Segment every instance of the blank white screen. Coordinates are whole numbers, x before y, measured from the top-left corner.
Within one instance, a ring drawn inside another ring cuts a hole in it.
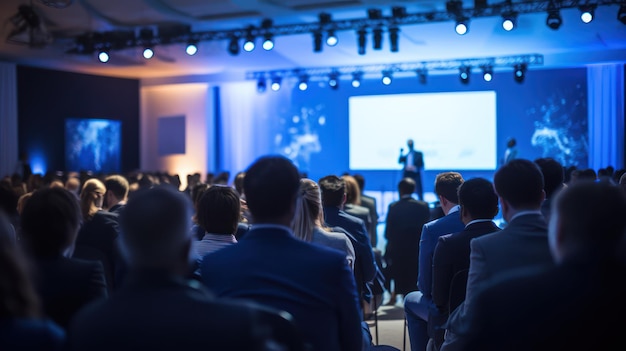
[[[392,170],[402,167],[397,163],[401,147],[407,149],[406,142],[409,138],[414,140],[415,149],[423,152],[426,170],[492,170],[496,168],[496,91],[479,91],[477,92],[460,92],[357,96],[349,98],[349,164],[351,170]]]

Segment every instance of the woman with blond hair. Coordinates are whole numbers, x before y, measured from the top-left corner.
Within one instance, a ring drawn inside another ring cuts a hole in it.
[[[330,228],[324,226],[324,222],[320,188],[317,183],[310,179],[302,178],[300,182],[299,194],[296,205],[295,215],[291,227],[296,237],[302,240],[316,244],[329,247],[340,251],[346,254],[346,258],[350,267],[354,270],[355,255],[353,245],[347,236],[341,232],[335,232]]]
[[[118,215],[102,209],[106,188],[103,182],[96,178],[93,178],[86,181],[83,186],[80,193],[80,203],[83,223],[78,235],[74,253],[74,257],[85,259],[101,261],[104,267],[107,285],[110,291],[114,290],[120,283],[123,265],[118,242],[119,231],[118,226]]]

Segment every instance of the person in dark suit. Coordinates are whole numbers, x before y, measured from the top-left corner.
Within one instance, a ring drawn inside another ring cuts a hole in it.
[[[547,225],[540,209],[545,196],[543,177],[539,168],[534,162],[524,159],[515,159],[502,166],[494,175],[494,187],[498,196],[503,218],[508,222],[502,231],[482,236],[470,242],[471,253],[465,301],[452,312],[446,326],[445,338],[441,351],[457,350],[464,349],[466,340],[463,332],[466,326],[466,316],[472,305],[475,292],[481,286],[500,274],[506,274],[515,270],[545,264],[553,264],[548,247]]]
[[[365,225],[362,220],[347,213],[343,209],[346,199],[346,186],[344,180],[334,175],[329,175],[321,178],[318,182],[321,190],[325,224],[335,230],[339,230],[347,234],[353,245],[355,252],[355,264],[354,275],[360,299],[364,301],[364,304],[369,304],[372,298],[371,283],[374,279],[377,273],[378,268],[376,264],[373,251]]]
[[[552,158],[537,158],[534,162],[538,165],[542,172],[544,179],[544,185],[545,199],[541,206],[541,211],[548,223],[550,219],[552,200],[564,186],[564,169],[560,162]]]
[[[372,248],[376,248],[378,241],[377,234],[378,234],[377,230],[379,218],[377,207],[377,203],[376,198],[368,195],[364,192],[365,186],[365,181],[364,177],[360,174],[354,174],[353,176],[357,183],[359,187],[361,201],[361,205],[369,209],[370,218],[371,222],[370,236],[370,240]]]
[[[129,189],[129,185],[128,181],[124,176],[115,174],[109,176],[105,178],[104,184],[106,189],[104,201],[104,207],[110,212],[118,214],[118,215],[125,205],[128,199]]]
[[[43,306],[44,314],[65,329],[73,315],[90,302],[108,297],[102,264],[97,261],[91,261],[69,258],[80,226],[81,216],[78,201],[74,194],[63,188],[54,187],[36,190],[24,207],[21,218],[23,243],[35,262],[35,285]]]
[[[468,342],[467,350],[539,350],[625,350],[626,346],[623,331],[626,326],[624,315],[626,311],[626,282],[623,278],[626,272],[623,247],[626,224],[626,198],[615,185],[590,182],[579,182],[561,191],[555,199],[548,234],[548,242],[555,265],[519,271],[501,276],[478,292],[467,324]]]
[[[346,186],[346,200],[343,209],[346,213],[361,219],[364,223],[371,243],[373,242],[372,236],[375,236],[375,229],[372,225],[369,209],[361,205],[361,198],[359,186],[355,178],[349,175],[343,175],[342,178]]]
[[[485,178],[474,178],[465,181],[459,188],[458,193],[461,219],[465,225],[463,231],[440,236],[433,257],[432,299],[436,309],[431,310],[429,316],[429,330],[436,349],[440,347],[443,341],[444,333],[443,326],[451,311],[461,303],[465,296],[465,284],[461,284],[461,292],[454,291],[451,295],[452,282],[456,273],[469,269],[470,259],[470,240],[486,234],[501,230],[492,220],[498,212],[498,198],[494,191],[492,183]]]
[[[313,350],[335,351],[342,350],[360,351],[364,340],[355,282],[344,253],[297,239],[289,227],[294,215],[300,183],[300,174],[291,161],[281,156],[265,156],[256,160],[246,171],[244,186],[248,208],[253,220],[252,228],[236,245],[232,245],[204,257],[201,266],[202,282],[218,296],[251,300],[292,314],[299,331]]]
[[[403,178],[411,178],[415,181],[416,185],[416,189],[415,191],[420,200],[424,200],[423,193],[423,189],[421,177],[421,172],[424,167],[423,153],[414,149],[414,142],[412,139],[408,139],[407,142],[408,149],[406,155],[403,150],[405,149],[401,148],[398,163],[403,164]]]
[[[387,241],[384,257],[386,263],[385,274],[388,284],[393,280],[395,288],[391,292],[390,304],[396,304],[396,297],[402,298],[410,292],[416,290],[418,270],[418,248],[423,225],[428,222],[430,214],[428,204],[423,201],[414,199],[412,195],[415,189],[415,181],[410,178],[404,178],[398,183],[399,200],[390,204],[387,213],[385,232],[385,237]]]
[[[461,220],[458,203],[458,189],[464,180],[459,172],[444,172],[437,175],[435,182],[435,191],[438,196],[440,204],[445,216],[433,221],[426,223],[423,227],[419,243],[418,290],[410,293],[405,297],[404,308],[406,316],[411,349],[415,351],[425,351],[429,339],[427,326],[429,310],[433,308],[432,295],[432,263],[434,251],[439,237],[443,235],[463,230],[464,225]]]
[[[197,282],[185,279],[190,266],[191,235],[190,230],[191,203],[187,195],[167,186],[157,186],[150,189],[138,191],[129,201],[121,215],[120,223],[123,230],[122,243],[130,271],[126,282],[110,299],[92,304],[79,312],[73,320],[68,332],[68,350],[189,350],[205,348],[219,350],[263,350],[262,345],[278,336],[278,323],[285,325],[290,333],[297,334],[295,326],[288,315],[281,316],[281,312],[244,301],[217,300]],[[273,316],[275,323],[262,323],[269,320],[268,316]]]

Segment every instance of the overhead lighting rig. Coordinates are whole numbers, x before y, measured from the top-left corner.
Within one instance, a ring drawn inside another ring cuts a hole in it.
[[[314,81],[324,82],[331,88],[335,90],[339,88],[339,83],[342,77],[351,81],[352,87],[357,88],[362,85],[364,76],[381,77],[384,85],[391,85],[392,77],[408,73],[412,75],[417,74],[418,79],[421,84],[426,84],[429,72],[438,71],[458,71],[460,80],[465,84],[469,83],[471,73],[473,68],[478,70],[482,69],[484,81],[491,81],[496,68],[512,69],[514,80],[519,83],[523,82],[528,66],[543,66],[543,55],[537,54],[494,57],[428,61],[386,64],[379,64],[352,66],[332,67],[301,68],[265,71],[254,71],[246,73],[246,80],[256,80],[257,84],[264,87],[268,81],[273,82],[278,78],[285,80],[294,79],[301,83],[304,76],[307,83]]]
[[[186,25],[180,25],[172,31],[172,26],[151,26],[154,34],[150,42],[154,51],[158,45],[177,44],[186,44],[192,39],[198,42],[211,41],[225,41],[228,52],[234,55],[238,54],[240,43],[244,51],[253,51],[256,45],[255,40],[260,37],[264,42],[262,46],[267,50],[274,47],[276,38],[282,36],[307,34],[313,36],[312,51],[321,53],[324,43],[328,46],[339,45],[337,32],[352,31],[357,34],[358,53],[363,56],[366,52],[367,36],[372,35],[372,44],[375,49],[383,48],[383,33],[388,33],[390,52],[399,51],[399,35],[402,26],[441,22],[454,22],[458,34],[469,34],[469,23],[472,19],[484,17],[502,17],[504,30],[515,29],[517,17],[532,13],[543,13],[547,15],[546,25],[554,30],[562,25],[561,10],[568,9],[579,9],[583,15],[583,21],[587,22],[593,19],[595,9],[602,6],[618,6],[617,19],[626,25],[626,0],[526,0],[519,2],[508,0],[497,3],[489,3],[483,0],[474,0],[474,7],[463,7],[462,0],[448,0],[445,9],[439,11],[408,13],[405,7],[399,6],[392,7],[389,12],[374,8],[368,9],[364,17],[334,20],[329,13],[320,13],[317,21],[303,23],[277,24],[270,19],[265,19],[258,25],[250,25],[239,28],[191,32],[190,27]],[[108,45],[113,50],[119,50],[146,45],[139,34],[143,28],[127,30],[123,37],[131,37],[122,41],[115,39],[115,44],[106,39],[108,32],[91,32],[75,37],[75,45],[67,52],[78,54],[91,54],[99,52],[98,49]]]

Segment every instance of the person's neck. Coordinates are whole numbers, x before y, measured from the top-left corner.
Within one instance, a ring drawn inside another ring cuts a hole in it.
[[[458,205],[449,201],[445,202],[447,203],[441,205],[443,211],[445,215],[448,215],[451,209]]]

